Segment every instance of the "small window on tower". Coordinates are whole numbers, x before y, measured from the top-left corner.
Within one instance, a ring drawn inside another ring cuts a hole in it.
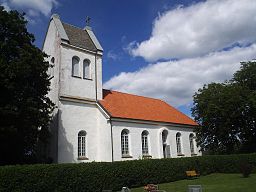
[[[49,69],[50,73],[50,79],[54,78],[54,64],[55,60],[53,56],[50,61],[50,65]]]
[[[51,59],[51,63],[54,64],[55,62],[55,58],[53,56]]]
[[[90,66],[90,61],[87,59],[86,58],[83,62],[83,78],[86,79],[91,79],[91,73],[90,75],[91,71]]]
[[[78,57],[74,56],[72,59],[72,76],[76,77],[80,77],[79,72],[79,61],[80,61]]]

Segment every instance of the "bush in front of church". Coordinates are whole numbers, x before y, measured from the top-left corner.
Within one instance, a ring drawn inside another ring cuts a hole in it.
[[[199,175],[206,175],[212,173],[239,173],[241,162],[247,162],[254,167],[254,173],[256,166],[256,153],[251,154],[235,155],[226,155],[206,156],[187,158],[163,159],[158,159],[140,160],[110,163],[104,162],[98,162],[74,164],[56,164],[26,165],[6,166],[0,167],[0,191],[74,191],[99,192],[104,189],[119,190],[124,186],[132,187],[143,186],[149,183],[162,183],[185,179],[186,177],[185,171],[190,170],[195,170],[201,173]]]

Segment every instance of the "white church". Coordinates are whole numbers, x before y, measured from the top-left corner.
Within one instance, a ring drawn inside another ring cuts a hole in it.
[[[107,162],[151,158],[171,158],[197,156],[202,154],[196,144],[194,129],[197,125],[197,123],[165,102],[157,99],[124,93],[116,91],[103,89],[102,84],[102,63],[103,49],[97,39],[91,28],[87,26],[83,29],[74,26],[61,21],[59,16],[55,14],[51,18],[43,46],[43,51],[50,56],[49,61],[54,67],[49,70],[51,77],[51,83],[49,97],[56,105],[53,121],[50,127],[51,134],[51,138],[49,154],[55,163],[75,163],[97,161],[103,161]]]

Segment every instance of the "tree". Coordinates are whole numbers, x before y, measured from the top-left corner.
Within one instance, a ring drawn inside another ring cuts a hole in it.
[[[48,97],[46,96],[49,90],[50,80],[47,71],[49,67],[51,67],[49,63],[45,61],[46,55],[39,49],[33,45],[34,40],[34,36],[27,31],[26,26],[27,22],[24,18],[24,14],[14,11],[7,12],[0,5],[0,80],[0,90],[1,94],[0,99],[0,152],[1,150],[0,161],[1,165],[6,164],[27,163],[30,159],[35,159],[37,155],[38,143],[46,143],[48,131],[48,124],[51,118],[51,113],[54,107],[54,105]]]
[[[243,94],[245,95],[243,105],[243,111],[241,111],[241,118],[243,118],[244,122],[242,128],[241,133],[239,136],[239,138],[242,144],[241,149],[242,152],[255,152],[256,150],[256,61],[251,61],[253,62],[244,62],[240,63],[242,64],[241,70],[237,71],[234,75],[233,79],[230,81],[234,84],[243,87]]]
[[[198,143],[203,151],[215,154],[224,154],[242,152],[256,152],[256,62],[243,62],[240,70],[236,72],[230,81],[223,83],[213,83],[206,85],[194,95],[194,105],[192,109],[192,115],[199,124],[196,130]]]

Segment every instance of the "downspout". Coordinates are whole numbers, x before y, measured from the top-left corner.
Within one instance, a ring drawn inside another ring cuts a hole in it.
[[[97,64],[96,60],[97,62],[96,56],[97,58],[97,53],[96,51],[95,58],[95,83],[96,97],[96,102],[98,100],[97,95]]]
[[[110,120],[111,132],[111,152],[112,162],[114,162],[114,158],[113,147],[113,129],[111,117],[110,116]]]

